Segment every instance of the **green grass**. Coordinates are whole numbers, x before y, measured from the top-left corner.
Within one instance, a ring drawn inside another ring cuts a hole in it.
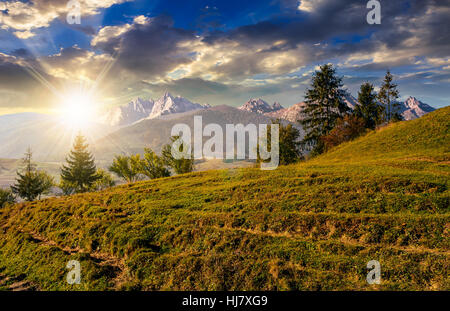
[[[282,167],[274,171],[262,171],[258,169],[241,169],[198,172],[190,174],[120,186],[105,191],[19,204],[2,209],[0,216],[0,274],[24,277],[37,288],[44,290],[371,290],[450,290],[449,266],[450,262],[449,157],[449,126],[450,108],[444,108],[417,120],[397,123],[340,146],[325,155],[300,164]],[[67,285],[65,265],[71,258],[80,260],[82,268],[82,284]],[[379,286],[366,284],[367,264],[371,259],[381,262],[382,282]]]

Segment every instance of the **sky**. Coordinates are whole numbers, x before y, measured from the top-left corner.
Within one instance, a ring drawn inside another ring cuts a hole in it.
[[[356,97],[360,84],[371,81],[378,88],[387,69],[393,73],[402,99],[412,96],[437,108],[447,106],[450,100],[450,0],[381,0],[381,24],[368,24],[366,17],[369,11],[366,0],[259,0],[255,1],[145,0],[10,0],[0,2],[0,115],[25,111],[46,112],[54,111],[66,97],[75,92],[89,93],[102,108],[125,104],[136,97],[157,98],[167,91],[202,104],[240,106],[251,98],[262,98],[269,102],[279,102],[286,107],[302,101],[311,81],[311,75],[321,64],[332,63],[343,80],[344,87]],[[74,3],[80,7],[80,24],[68,24],[67,15],[73,13]]]

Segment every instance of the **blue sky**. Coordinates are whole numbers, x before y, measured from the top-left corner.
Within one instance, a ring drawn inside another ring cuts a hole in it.
[[[382,21],[380,25],[369,25],[366,21],[367,8],[365,0],[305,0],[211,1],[79,0],[81,11],[81,25],[69,25],[66,21],[68,1],[52,0],[19,1],[10,0],[0,4],[0,77],[0,114],[21,111],[45,111],[57,104],[56,93],[63,96],[67,89],[77,88],[94,92],[97,101],[105,106],[121,105],[138,96],[155,98],[168,91],[201,103],[239,105],[253,97],[260,97],[270,102],[276,101],[287,107],[302,100],[313,72],[320,64],[332,62],[347,88],[355,97],[361,83],[368,81],[378,87],[387,68],[392,71],[403,99],[411,95],[437,108],[448,105],[450,98],[450,74],[449,1],[413,0],[381,1]]]

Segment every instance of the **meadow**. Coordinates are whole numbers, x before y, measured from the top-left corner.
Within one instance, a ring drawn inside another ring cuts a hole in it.
[[[311,160],[269,171],[251,168],[203,171],[117,186],[104,191],[53,198],[7,206],[0,213],[0,289],[13,289],[19,284],[27,289],[46,290],[450,290],[450,194],[449,190],[450,156],[450,107],[437,110],[417,120],[395,123],[339,146],[327,153]],[[81,261],[81,285],[68,285],[66,263],[72,259]],[[366,283],[367,262],[377,259],[381,265],[381,285]]]

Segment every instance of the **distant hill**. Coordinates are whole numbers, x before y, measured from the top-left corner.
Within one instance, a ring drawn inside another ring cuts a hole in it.
[[[450,290],[448,267],[450,260],[449,225],[450,221],[449,186],[450,106],[430,113],[419,119],[391,124],[307,162],[281,167],[273,171],[262,171],[256,168],[199,172],[119,186],[102,191],[9,206],[0,210],[0,271],[8,281],[0,283],[0,289],[10,289],[12,283],[19,280],[41,290],[74,290],[66,281],[66,263],[73,258],[81,263],[82,283],[74,289],[84,290],[368,290],[416,291],[421,290]],[[371,286],[366,282],[368,261],[377,260],[381,265],[381,284]]]
[[[6,188],[13,184],[17,177],[17,171],[23,168],[23,163],[21,159],[4,159],[0,158],[0,188]],[[37,168],[39,170],[44,170],[54,177],[59,177],[60,171],[60,167],[61,167],[60,163],[54,162],[36,162]]]

